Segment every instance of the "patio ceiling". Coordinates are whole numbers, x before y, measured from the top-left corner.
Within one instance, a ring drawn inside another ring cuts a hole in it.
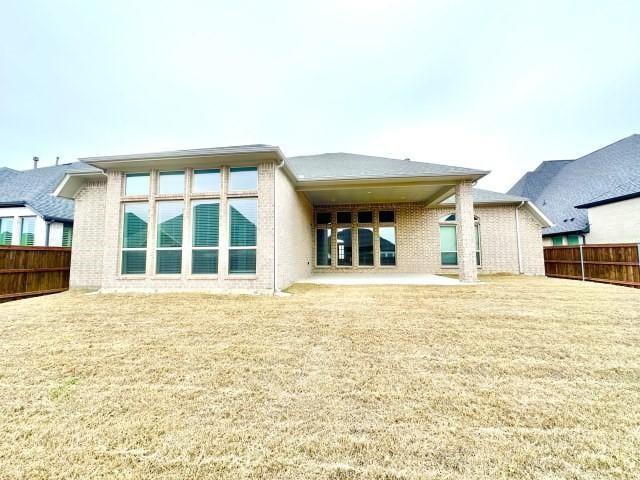
[[[455,183],[431,182],[402,182],[395,183],[387,182],[374,182],[363,184],[358,183],[334,185],[299,185],[298,190],[303,192],[314,206],[323,205],[385,203],[396,203],[413,202],[428,205],[436,204],[452,195],[455,189]]]

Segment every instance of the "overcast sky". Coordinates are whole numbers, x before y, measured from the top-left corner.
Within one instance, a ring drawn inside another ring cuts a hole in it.
[[[278,144],[287,155],[345,151],[488,169],[494,171],[480,185],[503,192],[542,160],[575,158],[640,130],[640,1],[441,1],[325,0],[320,2],[172,1],[3,1],[0,16],[0,165],[30,169],[32,155],[39,155],[42,166],[83,156],[257,143]]]

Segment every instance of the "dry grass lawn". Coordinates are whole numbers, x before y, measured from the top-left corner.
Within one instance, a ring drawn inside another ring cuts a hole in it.
[[[360,287],[294,286],[290,297],[179,295],[89,295],[70,293],[0,304],[0,478],[293,478],[343,479],[494,478],[638,478],[640,474],[640,291],[622,287],[540,278],[496,277],[481,285],[468,287]]]

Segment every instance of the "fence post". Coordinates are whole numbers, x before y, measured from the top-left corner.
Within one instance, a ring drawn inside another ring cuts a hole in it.
[[[579,247],[580,257],[581,271],[582,281],[585,281],[585,274],[584,263],[583,248],[583,244],[580,244]]]

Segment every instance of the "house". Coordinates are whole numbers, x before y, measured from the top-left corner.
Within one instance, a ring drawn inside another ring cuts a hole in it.
[[[577,209],[585,209],[587,213],[589,229],[588,238],[590,243],[640,243],[640,175],[594,197],[586,203],[576,206]]]
[[[72,232],[74,216],[74,206],[72,200],[56,197],[51,193],[67,172],[93,170],[93,167],[83,163],[76,163],[37,168],[37,160],[35,160],[33,169],[21,171],[4,167],[0,169],[0,245],[51,246],[70,246],[72,241]]]
[[[332,273],[353,274],[378,272],[457,273],[463,281],[476,281],[478,272],[507,272],[535,275],[544,273],[540,231],[551,223],[527,198],[471,188],[475,182],[489,172],[452,166],[344,153],[285,157],[278,147],[263,145],[242,146],[88,158],[80,160],[96,170],[68,172],[55,191],[57,196],[76,200],[75,225],[71,272],[71,288],[99,288],[105,291],[134,290],[275,291],[314,274]]]
[[[535,203],[544,214],[551,219],[554,225],[543,230],[544,245],[573,245],[581,243],[599,243],[640,242],[640,227],[638,223],[639,201],[633,196],[638,188],[635,179],[640,178],[640,135],[635,134],[574,160],[543,161],[534,171],[526,173],[507,193],[514,195],[525,196]]]

